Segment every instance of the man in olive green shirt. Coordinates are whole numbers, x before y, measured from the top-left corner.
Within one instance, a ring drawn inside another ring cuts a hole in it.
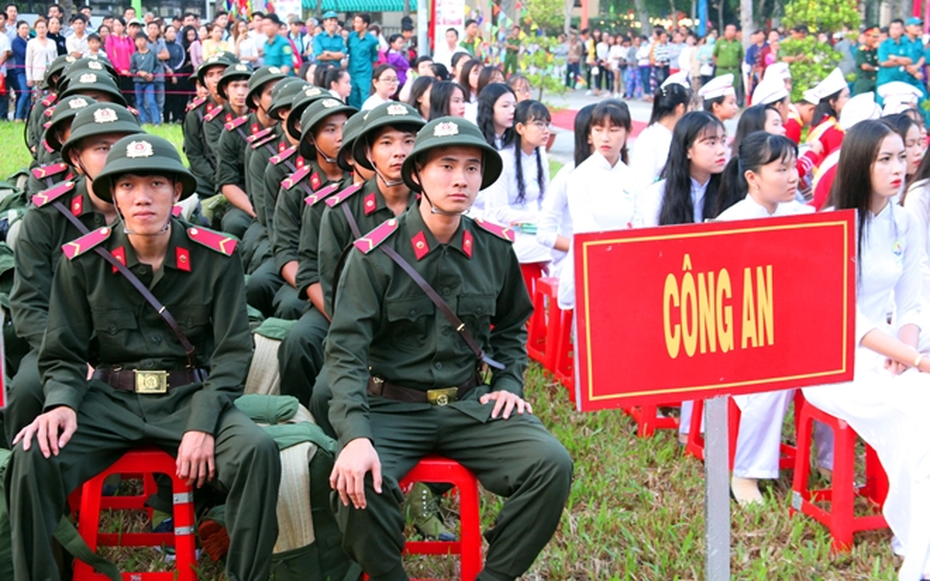
[[[188,226],[171,216],[173,204],[195,192],[196,178],[184,167],[174,146],[162,138],[141,134],[128,136],[114,143],[92,190],[99,198],[114,203],[121,226],[98,228],[66,245],[53,282],[46,334],[38,360],[46,390],[45,412],[16,436],[9,486],[15,581],[60,578],[52,552],[52,536],[72,490],[137,446],[154,445],[177,455],[177,476],[198,487],[208,482],[227,493],[226,513],[230,542],[226,571],[230,581],[267,579],[277,532],[276,505],[281,469],[275,442],[232,404],[240,394],[250,362],[252,345],[245,305],[244,276],[235,241],[219,233]],[[164,308],[159,310],[97,251],[110,252],[114,262],[128,269]],[[99,358],[91,379],[87,380],[87,363],[95,352]],[[177,321],[172,329],[160,315],[165,309]],[[185,349],[181,336],[195,348]]]
[[[725,28],[723,38],[716,41],[713,51],[713,56],[715,67],[715,78],[727,74],[734,74],[734,85],[737,95],[737,102],[742,106],[744,99],[744,95],[741,70],[741,66],[744,56],[744,49],[737,37],[737,30],[735,24],[728,24]]]
[[[339,438],[339,451],[330,480],[345,550],[376,581],[408,580],[402,562],[404,519],[399,481],[426,455],[435,453],[453,459],[473,471],[486,490],[508,497],[492,528],[484,534],[490,544],[479,581],[514,580],[528,569],[555,532],[570,489],[572,463],[563,446],[542,426],[523,397],[523,374],[527,364],[525,324],[532,310],[507,229],[463,217],[482,186],[490,185],[501,173],[500,155],[485,142],[477,126],[460,118],[444,117],[430,122],[419,133],[413,150],[402,166],[404,181],[421,196],[417,205],[359,239],[350,251],[339,284],[326,351],[327,379],[333,393],[329,416]],[[471,350],[454,324],[387,252],[397,254],[433,288],[461,320],[476,342],[497,360]],[[490,384],[481,383],[478,367],[484,363],[495,367]]]

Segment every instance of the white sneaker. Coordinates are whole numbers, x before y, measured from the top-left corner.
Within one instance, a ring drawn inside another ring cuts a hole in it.
[[[745,506],[753,504],[762,504],[764,500],[758,488],[758,479],[745,478],[733,476],[731,480],[731,490],[734,497],[740,506]]]
[[[585,96],[591,96],[593,94],[591,90],[588,90],[585,92]]]

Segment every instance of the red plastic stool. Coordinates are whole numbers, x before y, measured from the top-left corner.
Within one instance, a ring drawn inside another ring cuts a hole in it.
[[[520,265],[526,288],[529,297],[534,297],[535,293],[536,281],[542,277],[546,263],[542,262],[537,262],[535,263],[525,263]]]
[[[854,482],[857,434],[845,421],[828,414],[806,402],[802,409],[798,430],[797,454],[792,493],[791,514],[799,511],[819,521],[829,529],[833,539],[833,548],[837,551],[846,551],[852,547],[854,532],[888,527],[882,514],[856,517],[854,513],[854,501],[856,496],[867,498],[874,506],[874,510],[880,510],[888,491],[887,476],[874,450],[867,444],[865,457],[866,483],[861,487]],[[831,487],[813,491],[808,488],[812,426],[812,420],[818,420],[834,430],[834,466]],[[816,502],[830,502],[829,510],[818,506]]]
[[[543,277],[535,280],[535,290],[532,296],[534,311],[529,321],[527,348],[528,356],[532,359],[542,364],[545,369],[552,372],[554,367],[549,362],[554,357],[556,340],[549,341],[550,331],[557,333],[561,315],[557,305],[558,279],[551,277]]]
[[[623,411],[632,417],[637,422],[637,435],[640,437],[651,437],[657,429],[673,429],[677,430],[679,426],[679,422],[678,418],[672,417],[659,417],[658,412],[659,404],[644,405],[624,407]],[[680,402],[672,402],[674,403],[662,404],[664,406],[681,406]]]
[[[570,401],[574,403],[576,399],[575,390],[574,348],[572,335],[573,327],[573,309],[564,310],[558,309],[560,319],[557,329],[557,339],[553,337],[556,347],[551,359],[554,377],[568,390]]]
[[[704,452],[704,437],[701,430],[702,424],[704,400],[694,400],[688,439],[685,448],[685,453],[703,461],[705,457]],[[728,424],[729,464],[731,471],[733,468],[741,415],[741,411],[733,398],[728,397]],[[782,443],[780,447],[779,469],[793,469],[796,463],[797,453],[797,447]],[[794,398],[795,412],[795,427],[797,435],[802,409],[806,404],[801,391],[797,390]]]
[[[176,558],[176,571],[156,572],[122,573],[124,581],[196,581],[195,540],[195,521],[192,488],[177,477],[175,460],[165,452],[152,448],[145,448],[128,452],[113,465],[85,483],[82,488],[78,531],[92,550],[96,550],[100,546],[174,546]],[[102,533],[98,530],[101,508],[122,505],[130,509],[142,509],[139,499],[144,497],[126,497],[118,503],[116,497],[104,499],[101,493],[104,480],[111,474],[143,474],[146,480],[150,480],[154,490],[154,481],[150,476],[156,473],[162,473],[171,477],[173,488],[174,516],[174,533]],[[93,571],[90,566],[80,561],[75,561],[73,581],[105,581],[106,577]]]
[[[414,482],[439,483],[452,483],[458,491],[459,499],[460,531],[459,540],[451,542],[433,541],[407,541],[403,554],[459,555],[462,581],[473,581],[480,572],[483,565],[480,523],[478,481],[472,473],[457,462],[438,456],[429,456],[420,461],[401,482],[401,487],[405,488]]]

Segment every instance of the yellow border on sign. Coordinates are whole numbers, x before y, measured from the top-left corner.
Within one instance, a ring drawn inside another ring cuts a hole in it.
[[[589,290],[589,277],[588,248],[602,245],[654,241],[669,239],[684,239],[786,230],[792,230],[839,226],[843,228],[844,251],[843,272],[843,327],[842,336],[846,337],[848,330],[848,277],[849,259],[848,246],[845,242],[848,238],[848,222],[844,220],[811,223],[782,225],[765,227],[742,228],[737,230],[642,236],[642,237],[589,241],[583,243],[583,270],[585,302],[585,321],[589,319],[587,310],[590,303]],[[586,325],[585,334],[588,347],[586,361],[588,383],[587,388],[589,401],[599,401],[637,396],[660,395],[673,392],[690,392],[713,388],[747,386],[779,381],[788,381],[821,377],[838,373],[845,373],[847,369],[846,351],[845,344],[842,349],[842,363],[840,369],[805,374],[758,379],[738,382],[707,384],[707,385],[658,389],[599,396],[593,396],[593,368],[590,325]]]

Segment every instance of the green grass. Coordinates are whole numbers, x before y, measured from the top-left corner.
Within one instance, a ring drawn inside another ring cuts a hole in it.
[[[704,489],[703,464],[684,456],[673,432],[662,431],[647,440],[635,436],[635,422],[618,410],[584,414],[573,411],[565,389],[544,375],[540,367],[533,364],[527,374],[527,394],[540,418],[567,448],[575,462],[575,480],[559,531],[524,578],[534,580],[638,580],[703,579]],[[765,506],[746,509],[731,505],[731,566],[734,579],[837,580],[892,580],[898,563],[890,551],[890,531],[859,533],[852,553],[831,554],[829,536],[821,525],[804,516],[788,517],[791,472],[783,472],[780,480],[767,484]],[[0,124],[0,176],[6,176],[27,165],[29,159],[21,140],[22,125]],[[408,558],[411,575],[454,578],[456,571],[448,558]],[[149,551],[119,551],[112,555],[143,569],[163,570],[161,557]],[[143,515],[112,517],[107,527],[132,531],[145,523]],[[482,523],[489,526],[501,505],[500,499],[485,493],[482,502]],[[203,557],[199,563],[202,579],[221,579],[221,569]],[[180,145],[181,129],[175,126],[158,128],[158,133]]]

